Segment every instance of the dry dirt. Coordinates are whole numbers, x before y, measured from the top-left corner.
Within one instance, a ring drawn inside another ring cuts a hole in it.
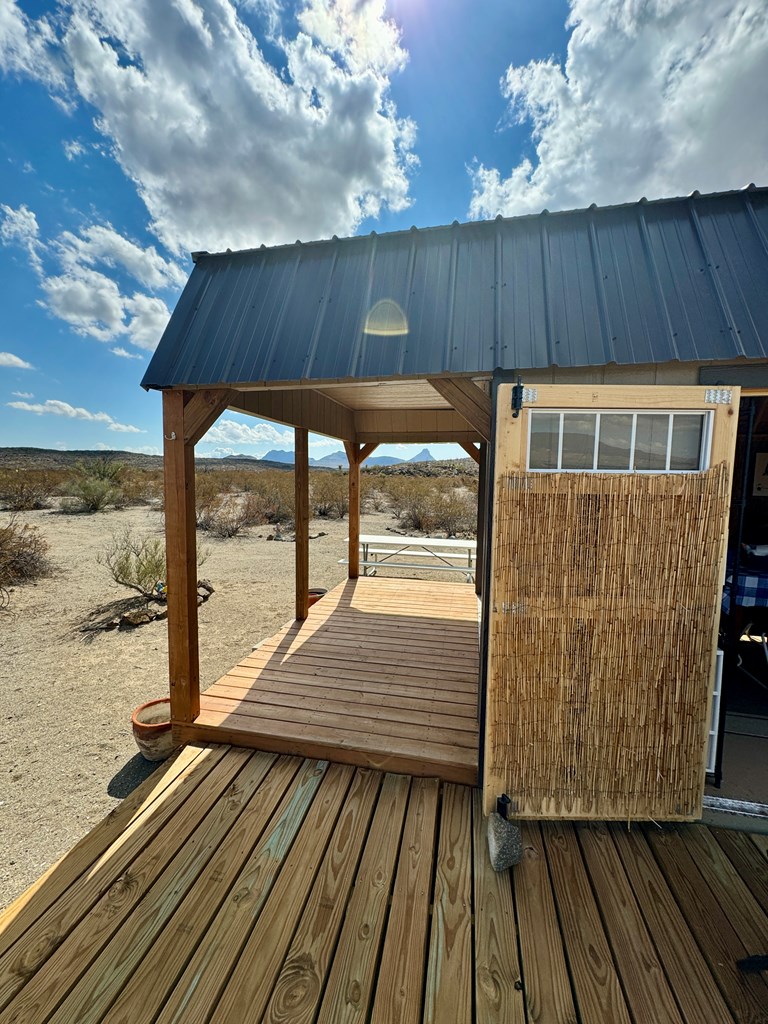
[[[54,572],[50,578],[13,590],[9,609],[0,612],[0,905],[7,905],[133,789],[154,768],[137,753],[130,727],[131,712],[139,703],[168,694],[166,622],[157,621],[129,632],[104,632],[87,644],[73,630],[97,606],[128,595],[95,560],[114,530],[127,526],[162,534],[162,517],[157,511],[135,508],[81,516],[45,511],[21,514],[18,519],[38,525],[49,543]],[[294,545],[266,540],[273,528],[261,527],[231,540],[200,539],[211,552],[200,573],[212,582],[216,593],[199,609],[201,681],[205,687],[221,676],[261,639],[272,634],[292,616]],[[329,588],[342,580],[346,569],[337,562],[345,556],[346,521],[314,519],[309,533],[327,533],[310,542],[310,585]],[[362,533],[383,533],[396,522],[386,513],[375,513],[362,517]]]

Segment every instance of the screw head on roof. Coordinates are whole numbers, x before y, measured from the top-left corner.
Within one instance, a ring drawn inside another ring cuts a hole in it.
[[[410,229],[411,232],[418,232],[418,229],[416,225],[412,225]]]
[[[451,226],[454,227],[459,227],[460,225],[458,220],[456,219],[454,219]]]
[[[500,213],[496,216],[495,220],[498,222],[503,220],[504,219],[502,214]]]

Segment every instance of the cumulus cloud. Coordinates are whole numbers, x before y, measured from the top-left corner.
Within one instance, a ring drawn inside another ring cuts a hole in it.
[[[59,50],[57,37],[51,20],[47,15],[36,20],[29,18],[15,2],[0,4],[0,67],[10,74],[18,76],[31,77],[40,81],[50,89],[59,102],[67,102],[63,99],[68,90],[65,62]]]
[[[265,442],[293,448],[293,431],[284,429],[280,430],[272,424],[258,421],[252,425],[231,419],[223,419],[218,422],[210,429],[202,440],[202,443],[234,444],[239,446],[263,444]]]
[[[41,415],[50,414],[73,419],[77,419],[106,424],[109,430],[122,433],[145,433],[139,428],[129,424],[123,424],[116,421],[108,414],[104,412],[92,412],[82,407],[75,407],[63,401],[49,399],[42,403],[30,403],[26,401],[16,401],[7,403],[8,407]]]
[[[0,367],[6,367],[18,369],[33,369],[32,364],[9,352],[0,352]]]
[[[30,264],[37,273],[42,273],[42,261],[40,255],[41,245],[39,227],[35,213],[23,204],[17,208],[13,208],[5,204],[0,204],[0,244],[7,246],[16,245],[20,246],[27,254]]]
[[[41,303],[48,311],[65,322],[78,333],[107,343],[121,338],[138,348],[153,351],[171,315],[165,300],[152,292],[161,291],[177,292],[187,278],[179,264],[162,256],[155,246],[143,247],[116,231],[110,223],[85,225],[79,232],[65,231],[49,242],[42,242],[35,213],[23,205],[16,209],[0,203],[0,245],[19,245],[27,254],[30,264],[39,277],[44,298]],[[123,276],[148,289],[150,293],[136,290],[129,294],[122,292],[119,280]],[[58,272],[46,275],[42,254],[55,263]]]
[[[621,0],[571,0],[569,27],[573,28],[564,67],[552,58],[508,68],[500,87],[508,103],[507,116],[513,121],[530,124],[536,157],[522,160],[505,178],[505,169],[476,164],[470,169],[473,191],[469,216],[488,217],[566,208],[635,200],[640,198],[737,188],[761,176],[768,160],[768,119],[756,115],[752,99],[763,94],[768,76],[768,28],[764,0],[709,0],[705,5],[682,0],[648,0],[638,4]]]
[[[142,355],[139,353],[133,353],[120,346],[115,346],[109,350],[118,357],[129,359],[142,359]]]
[[[26,392],[18,391],[13,391],[12,393],[15,397],[23,399],[29,399],[34,398],[34,394]]]
[[[61,20],[55,57],[68,65],[70,94],[97,110],[96,124],[126,176],[132,180],[149,213],[153,231],[169,251],[238,248],[353,232],[364,216],[377,214],[384,205],[396,211],[408,206],[408,173],[413,164],[414,124],[399,117],[389,95],[390,79],[407,61],[396,27],[385,17],[385,0],[305,0],[295,22],[277,20],[280,6],[270,0],[254,0],[239,7],[233,0],[157,3],[152,0],[74,0]],[[275,23],[270,47],[278,50],[276,64],[270,63],[246,21],[248,9],[257,10]],[[13,5],[15,35],[30,39],[53,32],[45,18],[33,23]],[[32,54],[30,41],[25,51],[16,45],[12,69],[44,78],[35,61],[45,60],[45,53]]]
[[[77,140],[67,140],[62,143],[66,159],[71,162],[81,156],[85,153],[85,147]]]

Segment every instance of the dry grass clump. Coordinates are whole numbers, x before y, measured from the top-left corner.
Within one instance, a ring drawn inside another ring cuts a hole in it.
[[[476,529],[477,501],[476,495],[477,483],[471,477],[461,478],[447,478],[398,476],[383,477],[378,481],[380,494],[385,495],[391,512],[405,529],[429,534],[444,533],[449,537],[461,534],[474,534]]]
[[[221,538],[235,537],[246,527],[263,524],[290,524],[294,517],[294,475],[276,471],[253,472],[219,471],[198,473],[196,477],[196,524],[198,529]],[[241,486],[247,482],[247,490]]]
[[[0,590],[6,590],[11,587],[33,581],[48,574],[51,568],[47,556],[49,546],[37,527],[19,523],[14,515],[4,524],[0,525]]]
[[[63,474],[48,470],[20,469],[13,469],[0,472],[0,501],[6,509],[13,512],[37,510],[48,507],[50,498],[58,491],[63,478]]]
[[[334,517],[342,520],[349,510],[349,485],[348,474],[336,471],[310,472],[310,491],[313,514],[319,517]]]

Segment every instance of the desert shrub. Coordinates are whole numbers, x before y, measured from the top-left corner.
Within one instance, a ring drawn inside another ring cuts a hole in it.
[[[163,493],[163,475],[161,470],[130,469],[123,477],[120,486],[124,503],[128,505],[141,505],[155,503],[162,500]]]
[[[294,521],[295,509],[294,476],[290,473],[277,470],[265,470],[253,474],[250,493],[256,495],[261,503],[260,507],[263,511],[263,521],[272,524],[286,524]],[[254,508],[258,507],[254,498]]]
[[[0,589],[6,589],[13,586],[33,581],[47,574],[50,570],[50,564],[47,558],[48,544],[37,527],[20,523],[14,515],[7,522],[0,526]]]
[[[157,583],[165,583],[167,571],[164,538],[135,531],[129,528],[112,533],[109,543],[97,556],[97,562],[108,570],[114,581],[137,592],[148,599],[155,594]],[[197,553],[197,564],[199,568],[206,560],[210,551],[201,548]]]
[[[361,507],[367,511],[380,512],[387,510],[389,506],[385,492],[381,487],[381,479],[376,475],[362,472],[360,482],[360,489]]]
[[[315,472],[310,474],[311,498],[311,503],[313,514],[322,517],[334,516],[340,519],[344,518],[349,509],[349,482],[347,474],[340,472],[327,472]]]
[[[16,512],[46,508],[50,498],[57,488],[58,482],[55,475],[45,470],[23,469],[14,469],[0,473],[0,502],[10,511]]]
[[[431,508],[432,528],[444,533],[449,537],[455,536],[460,533],[474,533],[476,529],[476,521],[477,509],[476,499],[465,489],[455,488],[435,491]]]
[[[62,503],[62,510],[70,513],[83,512],[93,513],[111,508],[123,507],[126,503],[121,485],[126,473],[125,465],[108,457],[77,462],[70,478],[65,485],[67,496]]]

